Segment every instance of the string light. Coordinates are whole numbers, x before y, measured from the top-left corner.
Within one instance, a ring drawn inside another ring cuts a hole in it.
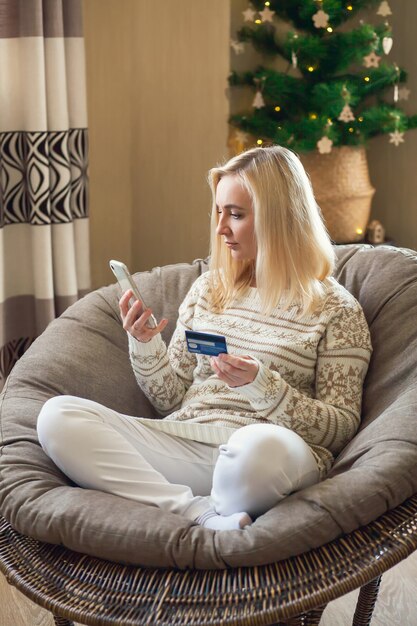
[[[266,1],[265,4],[265,6],[269,7],[270,6],[270,2],[268,1]]]
[[[310,119],[315,120],[317,119],[317,114],[313,113],[310,114]]]
[[[258,139],[257,142],[258,145],[262,145],[263,141],[262,139]]]
[[[260,19],[256,19],[255,22],[257,24],[261,24],[262,22],[262,20]]]
[[[359,122],[363,122],[364,118],[363,117],[359,117],[358,120]]]
[[[353,127],[349,127],[349,132],[353,133],[354,132],[354,128]]]
[[[328,28],[327,26],[327,30],[329,33],[333,32],[333,28],[329,26]]]
[[[352,11],[353,10],[353,6],[351,5],[347,5],[347,7],[346,7],[348,11]]]
[[[370,77],[366,76],[365,78],[364,76],[364,81],[369,82],[370,81]]]
[[[363,229],[361,228],[357,228],[356,230],[356,234],[361,235],[363,234]]]
[[[314,67],[312,66],[310,66],[307,68],[309,72],[313,72],[314,71]]]
[[[279,112],[281,109],[281,107],[280,106],[276,106],[275,109],[275,111]]]

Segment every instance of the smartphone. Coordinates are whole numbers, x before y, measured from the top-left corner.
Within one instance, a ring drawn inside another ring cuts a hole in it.
[[[123,293],[130,289],[133,291],[134,297],[130,301],[130,305],[136,300],[140,300],[142,303],[144,308],[148,308],[141,294],[126,265],[120,261],[114,260],[110,260],[109,263],[111,269],[117,279]],[[152,314],[148,320],[148,324],[151,328],[155,328],[157,324],[155,317]]]
[[[227,353],[226,339],[223,335],[212,334],[196,331],[185,330],[188,351],[192,353],[202,354],[212,356],[217,356],[221,353]]]

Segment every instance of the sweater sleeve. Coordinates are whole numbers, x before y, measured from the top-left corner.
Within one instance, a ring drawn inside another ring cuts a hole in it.
[[[179,408],[186,392],[193,380],[193,373],[197,363],[195,355],[188,352],[185,337],[185,329],[192,329],[195,306],[199,296],[201,285],[201,276],[193,285],[180,307],[177,324],[168,348],[159,334],[146,343],[139,342],[128,333],[130,358],[134,374],[139,385],[152,404],[161,415],[167,415]]]
[[[310,397],[288,384],[279,373],[268,368],[260,362],[257,376],[253,382],[239,388],[240,393],[247,398],[260,417],[295,431],[309,444],[321,446],[336,454],[344,447],[357,431],[360,421],[363,382],[367,371],[372,350],[370,340],[370,333],[361,306],[356,302],[341,306],[332,312],[324,333],[318,345],[314,393],[314,397]]]

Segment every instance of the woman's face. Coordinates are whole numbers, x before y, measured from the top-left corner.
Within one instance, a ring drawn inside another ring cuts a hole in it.
[[[252,202],[248,192],[237,175],[227,175],[222,177],[217,186],[216,195],[216,204],[218,215],[218,221],[216,233],[223,237],[224,243],[228,247],[233,258],[237,260],[255,260],[257,251],[254,227],[254,216]]]

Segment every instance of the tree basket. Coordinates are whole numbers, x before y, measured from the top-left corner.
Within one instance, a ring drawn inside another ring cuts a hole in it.
[[[334,149],[328,154],[321,154],[317,152],[305,153],[300,154],[300,159],[310,177],[316,200],[319,205],[331,239],[336,243],[351,243],[363,240],[369,218],[372,198],[375,191],[370,182],[366,151],[364,147],[355,147],[343,146]]]

